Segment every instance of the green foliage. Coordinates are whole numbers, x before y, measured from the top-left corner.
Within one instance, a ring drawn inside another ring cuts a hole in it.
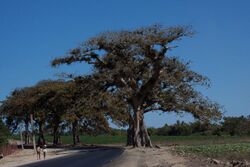
[[[199,121],[196,121],[192,123],[188,123],[177,121],[176,123],[172,125],[168,125],[166,124],[162,127],[157,129],[157,130],[156,134],[159,135],[179,136],[185,136],[193,134],[209,135],[208,131],[213,131],[208,125],[212,126],[212,125],[207,123],[203,123]]]
[[[249,115],[248,117],[241,116],[239,117],[225,117],[222,126],[223,131],[227,132],[228,133],[233,136],[234,135],[243,135],[250,134],[250,119]]]
[[[177,123],[170,127],[169,135],[177,136],[181,136],[190,135],[192,133],[192,129],[190,128],[189,124],[188,124],[184,122],[177,121]]]
[[[127,130],[121,129],[116,129],[112,128],[110,134],[114,136],[125,136],[127,132],[125,131]]]
[[[91,136],[81,135],[80,137],[81,143],[88,144],[112,144],[125,143],[126,139],[126,136],[122,136],[116,135],[117,136],[109,135],[105,135]],[[61,139],[62,143],[65,144],[72,144],[72,141],[71,136],[62,136]],[[53,140],[52,139],[51,137],[46,139],[49,141]]]
[[[63,128],[71,127],[72,123],[74,126],[73,130],[76,135],[83,131],[88,134],[97,134],[101,132],[108,131],[109,129],[108,121],[105,116],[103,112],[96,112],[96,109],[93,108],[87,99],[81,98],[88,92],[76,86],[76,82],[72,81],[68,81],[58,80],[54,81],[50,80],[40,82],[34,86],[21,89],[17,89],[11,93],[11,95],[6,99],[1,107],[2,114],[7,121],[7,125],[14,131],[17,130],[19,126],[25,125],[27,133],[29,131],[30,119],[31,113],[34,117],[35,125],[35,131],[38,131],[39,138],[38,141],[39,143],[41,138],[43,143],[44,141],[45,143],[43,135],[45,128],[45,124],[47,129],[51,131],[55,138],[55,143],[57,144],[60,134]],[[82,102],[80,106],[78,104],[78,100]]]
[[[0,119],[0,146],[7,143],[7,141],[10,135],[10,133],[8,129],[4,124],[2,121],[2,119]]]
[[[189,154],[197,154],[203,156],[214,158],[232,158],[235,160],[239,160],[239,155],[248,155],[249,158],[250,147],[250,143],[237,143],[235,144],[216,144],[198,145],[184,146],[180,146],[176,147],[176,151],[179,152],[183,152]]]
[[[157,135],[157,128],[151,127],[150,126],[147,130],[150,137],[151,136]]]
[[[156,143],[156,144],[167,145],[175,145],[173,144],[182,145],[194,145],[213,144],[230,144],[241,143],[245,143],[250,141],[250,137],[248,136],[199,136],[195,135],[185,136],[162,136],[152,135],[151,137],[152,141]],[[80,135],[81,143],[86,144],[110,144],[114,143],[119,144],[123,144],[126,140],[126,135],[100,135],[94,136],[84,135]],[[60,139],[62,142],[62,144],[72,144],[72,138],[69,133],[69,135],[61,135]],[[54,142],[53,141],[53,136],[51,135],[45,135],[46,140],[50,143]],[[12,137],[13,139],[20,140],[20,135],[16,135]]]
[[[161,135],[177,136],[194,135],[207,135],[205,136],[214,135],[220,136],[223,135],[232,135],[230,136],[239,135],[249,135],[250,133],[250,117],[238,116],[240,117],[225,117],[223,121],[220,123],[215,123],[213,124],[209,122],[205,122],[197,121],[190,123],[181,122],[177,121],[178,122],[172,125],[167,125],[167,124],[160,128],[156,129],[156,133],[154,134]]]
[[[194,34],[191,27],[187,26],[165,27],[157,25],[147,27],[139,28],[135,30],[103,33],[86,41],[81,45],[73,49],[64,57],[54,59],[51,64],[54,66],[64,64],[71,64],[75,62],[84,62],[92,65],[94,70],[92,74],[88,76],[89,84],[85,81],[85,86],[90,90],[91,94],[95,96],[94,100],[103,99],[102,95],[113,97],[116,102],[102,100],[106,103],[105,107],[116,106],[120,104],[119,108],[132,106],[135,113],[138,107],[142,109],[144,113],[159,110],[166,112],[174,111],[179,112],[185,111],[194,115],[194,117],[204,120],[209,119],[221,119],[220,106],[217,104],[202,96],[200,92],[196,91],[194,85],[209,86],[209,79],[191,70],[189,66],[190,63],[184,62],[177,58],[167,56],[167,52],[171,50],[172,43],[185,37],[189,37]],[[94,85],[94,90],[88,88]],[[132,119],[133,113],[130,117]]]
[[[170,129],[171,131],[170,125],[169,127],[166,123],[163,127],[157,129],[156,134],[160,136],[165,136],[169,135]]]

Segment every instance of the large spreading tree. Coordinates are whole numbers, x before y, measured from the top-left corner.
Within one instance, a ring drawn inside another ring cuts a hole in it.
[[[99,112],[111,109],[113,111],[107,113],[113,116],[120,115],[119,118],[123,117],[129,123],[128,134],[128,144],[137,147],[144,146],[153,147],[144,121],[144,113],[155,111],[170,112],[187,112],[193,114],[194,117],[204,121],[221,118],[221,114],[219,105],[202,96],[196,89],[196,85],[209,86],[209,79],[191,70],[188,63],[182,61],[175,57],[168,56],[167,52],[175,47],[170,45],[174,42],[183,38],[192,36],[193,32],[191,28],[186,26],[164,27],[157,25],[152,26],[129,31],[110,32],[106,32],[88,40],[78,47],[71,50],[65,57],[57,58],[52,61],[52,65],[69,64],[76,62],[85,62],[93,66],[93,71],[90,75],[79,77],[85,79],[84,84],[78,84],[79,87],[88,88],[89,96],[84,96],[93,107]]]

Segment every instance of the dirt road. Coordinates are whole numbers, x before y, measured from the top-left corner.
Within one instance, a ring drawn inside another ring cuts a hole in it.
[[[178,155],[174,155],[171,150],[171,147],[163,147],[159,149],[152,149],[140,148],[136,149],[130,148],[126,148],[122,155],[121,156],[105,166],[106,167],[157,167],[216,167],[214,166],[218,167],[221,165],[208,163],[200,159],[195,159],[184,157]]]
[[[119,167],[153,167],[164,166],[169,167],[167,166],[176,167],[185,167],[186,160],[184,158],[172,155],[167,149],[151,149],[141,148],[143,149],[137,148],[139,149],[126,148],[123,154],[105,167],[110,167],[114,166]]]

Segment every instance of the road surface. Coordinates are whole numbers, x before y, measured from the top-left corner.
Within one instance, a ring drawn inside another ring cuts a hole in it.
[[[58,158],[46,160],[42,160],[38,162],[33,163],[20,166],[21,167],[100,167],[104,165],[121,155],[123,151],[122,149],[114,148],[104,148],[106,149],[88,150],[84,150],[71,154],[70,155]]]

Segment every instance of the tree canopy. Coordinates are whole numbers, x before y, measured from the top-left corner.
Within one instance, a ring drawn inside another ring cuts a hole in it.
[[[136,147],[143,146],[152,146],[144,120],[144,113],[159,110],[165,112],[190,112],[194,117],[204,121],[220,119],[221,115],[220,106],[216,103],[211,101],[207,98],[203,97],[201,93],[195,89],[197,85],[209,87],[209,79],[200,74],[191,70],[188,63],[182,61],[176,57],[171,57],[166,54],[175,47],[172,43],[185,37],[191,37],[194,33],[191,27],[187,26],[165,27],[157,25],[147,27],[141,28],[134,30],[126,30],[115,32],[106,32],[90,39],[83,43],[78,47],[71,50],[65,57],[57,58],[52,61],[52,66],[63,64],[70,64],[76,62],[85,62],[92,65],[93,71],[90,75],[79,77],[79,80],[85,77],[85,84],[78,84],[78,87],[87,88],[89,93],[88,99],[92,107],[101,111],[113,111],[107,113],[115,118],[119,115],[118,121],[121,115],[129,122],[128,137],[128,143]]]
[[[86,93],[87,89],[82,90],[76,86],[76,81],[50,80],[44,80],[33,86],[14,90],[9,97],[5,100],[0,108],[1,109],[1,113],[4,117],[9,128],[15,131],[24,125],[26,132],[29,132],[30,123],[30,116],[32,113],[38,132],[38,143],[42,144],[46,142],[44,138],[44,129],[49,128],[54,137],[53,140],[54,145],[59,143],[60,134],[63,130],[62,127],[68,127],[72,132],[74,145],[79,141],[79,134],[82,130],[86,134],[96,134],[101,131],[106,132],[110,130],[109,128],[108,121],[103,112],[93,112],[93,107],[89,104],[87,99],[81,97]],[[79,101],[81,102],[81,106],[78,105]],[[83,82],[84,78],[80,81]]]

